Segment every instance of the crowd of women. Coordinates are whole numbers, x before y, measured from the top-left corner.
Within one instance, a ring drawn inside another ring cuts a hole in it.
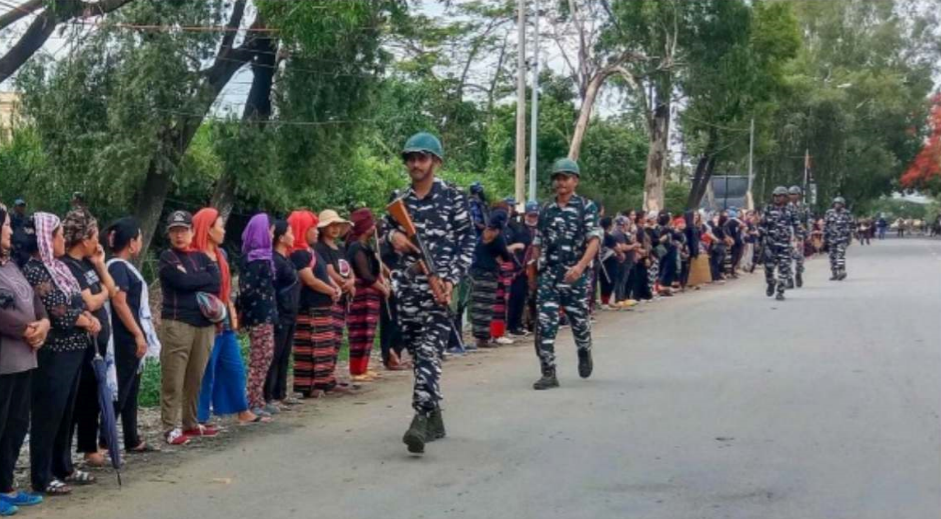
[[[69,494],[74,486],[95,483],[95,477],[73,465],[73,444],[89,466],[102,466],[106,460],[99,424],[98,381],[90,364],[95,357],[104,359],[127,454],[148,452],[156,448],[143,440],[136,421],[144,358],[158,358],[161,372],[160,409],[163,437],[170,446],[220,434],[213,417],[232,416],[241,425],[269,423],[286,406],[298,405],[301,399],[347,392],[380,376],[369,364],[378,333],[384,367],[390,370],[408,369],[396,323],[396,303],[389,276],[398,256],[377,239],[379,223],[369,209],[354,210],[347,221],[335,211],[296,210],[282,221],[263,213],[253,216],[242,232],[237,260],[226,253],[226,219],[214,209],[171,212],[164,229],[170,247],[159,255],[159,327],[151,313],[148,284],[134,264],[143,247],[140,225],[131,218],[121,218],[102,229],[84,204],[78,204],[62,218],[42,211],[12,221],[5,208],[0,209],[0,337],[0,516],[42,501],[42,495]],[[600,288],[600,309],[615,308],[738,276],[738,271],[753,270],[760,215],[729,210],[707,218],[697,211],[679,215],[626,211],[600,221],[606,233],[594,276]],[[541,208],[529,202],[521,215],[513,198],[484,205],[480,189],[470,201],[478,235],[471,271],[455,299],[456,330],[463,329],[461,317],[467,309],[474,341],[465,346],[457,335],[443,356],[507,344],[532,333],[533,304],[532,243]],[[12,471],[28,430],[32,493],[16,489]],[[345,337],[349,346],[349,374],[338,372],[338,356]],[[243,360],[239,336],[248,337],[248,366]]]

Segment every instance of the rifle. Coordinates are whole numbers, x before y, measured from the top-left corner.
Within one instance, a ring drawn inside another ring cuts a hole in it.
[[[444,300],[444,285],[435,269],[434,259],[420,237],[403,199],[399,197],[386,207],[387,212],[400,227],[412,244],[418,249],[420,257],[416,263],[418,270],[427,277],[431,290],[436,301]],[[449,305],[442,305],[446,310],[452,330],[455,334],[461,351],[465,351],[461,334],[454,324],[455,315]]]

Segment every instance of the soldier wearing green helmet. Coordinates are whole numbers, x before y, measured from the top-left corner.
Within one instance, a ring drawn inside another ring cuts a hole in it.
[[[468,210],[468,200],[465,192],[435,177],[444,159],[443,148],[438,138],[428,133],[419,133],[408,139],[401,153],[412,184],[403,192],[392,195],[395,201],[401,200],[417,235],[431,259],[426,271],[418,265],[424,255],[409,236],[410,230],[390,215],[386,219],[386,241],[403,257],[392,273],[392,285],[397,301],[399,327],[403,339],[413,359],[414,373],[413,400],[414,417],[403,439],[410,453],[424,453],[425,444],[446,436],[440,405],[441,354],[447,345],[453,329],[449,309],[454,289],[466,275],[470,266],[475,243],[475,236]]]
[[[791,276],[792,247],[791,240],[794,235],[803,240],[803,232],[799,225],[796,214],[788,204],[788,189],[783,186],[777,186],[773,191],[773,203],[766,206],[763,212],[759,229],[763,245],[764,252],[763,257],[767,287],[765,292],[768,297],[776,294],[776,299],[782,302],[785,298],[784,293]],[[777,269],[777,281],[775,281],[775,273]]]
[[[564,310],[570,322],[578,351],[578,373],[583,378],[589,378],[593,369],[589,310],[590,282],[589,267],[598,252],[603,233],[599,225],[599,209],[593,202],[575,193],[580,179],[580,168],[574,160],[564,158],[556,161],[552,168],[552,182],[556,195],[554,200],[546,205],[540,214],[533,246],[533,256],[538,258],[537,301],[538,320],[536,345],[542,376],[533,386],[537,391],[558,387],[554,346],[559,324],[560,310]]]
[[[795,284],[799,289],[803,284],[803,273],[805,272],[804,261],[804,240],[808,235],[811,226],[810,221],[811,217],[809,208],[802,201],[803,193],[801,187],[794,185],[788,189],[791,209],[796,215],[804,237],[803,239],[797,239],[793,251],[795,266],[793,279],[788,281],[788,288],[793,288]]]
[[[852,215],[845,207],[846,203],[844,198],[837,196],[833,201],[833,207],[826,212],[825,217],[824,237],[828,251],[831,269],[831,281],[837,280],[842,281],[847,277],[845,256],[846,248],[851,240],[854,220]]]

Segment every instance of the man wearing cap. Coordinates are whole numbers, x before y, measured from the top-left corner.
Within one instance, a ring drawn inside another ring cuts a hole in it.
[[[554,162],[551,179],[557,196],[541,211],[534,244],[534,254],[538,259],[538,284],[537,295],[538,319],[537,349],[542,376],[533,386],[537,391],[558,387],[554,344],[559,325],[560,309],[564,310],[570,323],[578,351],[578,371],[582,378],[589,378],[593,369],[589,309],[590,265],[599,252],[603,232],[599,225],[599,208],[591,201],[574,193],[581,179],[578,163],[570,159],[560,159]]]
[[[804,263],[804,241],[808,235],[810,227],[809,223],[811,218],[809,209],[802,201],[803,191],[798,185],[793,185],[788,189],[789,200],[789,204],[796,216],[802,233],[802,238],[795,237],[796,241],[793,250],[793,255],[795,262],[794,279],[788,283],[788,288],[793,288],[794,284],[798,288],[803,286],[803,274],[805,270]]]
[[[413,408],[416,414],[403,438],[411,453],[422,453],[426,443],[446,436],[440,406],[441,394],[439,382],[441,366],[438,352],[446,347],[452,328],[448,311],[455,286],[465,277],[470,266],[475,245],[475,233],[468,209],[468,199],[463,191],[435,177],[445,157],[439,139],[429,133],[419,133],[410,138],[403,149],[402,156],[412,183],[403,193],[395,193],[394,197],[403,201],[422,241],[435,264],[427,266],[437,275],[434,288],[431,279],[415,267],[422,255],[406,235],[403,227],[389,215],[386,220],[388,230],[385,238],[403,258],[392,274],[393,289],[398,299],[401,334],[414,360]]]
[[[846,248],[852,238],[853,216],[845,207],[845,199],[837,196],[833,201],[833,207],[826,212],[825,217],[824,237],[827,244],[832,275],[830,280],[844,280],[847,276],[845,258]]]
[[[788,282],[791,278],[791,271],[792,251],[791,240],[792,236],[803,237],[796,215],[788,204],[788,188],[779,185],[773,191],[773,203],[765,207],[760,225],[760,231],[764,246],[764,259],[767,288],[766,295],[770,297],[777,292],[776,299],[782,302],[785,298],[784,293]],[[775,283],[775,268],[778,274],[777,283]]]

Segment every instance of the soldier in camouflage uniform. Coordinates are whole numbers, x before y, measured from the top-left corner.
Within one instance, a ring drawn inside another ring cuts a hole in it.
[[[414,363],[413,407],[416,414],[403,439],[411,453],[422,453],[426,442],[445,437],[445,431],[439,402],[442,398],[439,383],[441,368],[439,353],[447,345],[452,329],[448,309],[454,288],[466,275],[470,265],[476,238],[468,211],[468,199],[464,192],[435,177],[444,157],[440,141],[430,134],[420,133],[409,139],[402,154],[412,185],[402,193],[396,193],[395,197],[403,200],[421,239],[435,262],[428,266],[435,270],[441,281],[440,297],[434,297],[429,278],[415,268],[421,254],[407,237],[399,224],[388,216],[386,223],[389,230],[385,238],[403,258],[392,274],[392,282],[398,303],[399,326]]]
[[[824,219],[825,223],[824,234],[828,249],[832,275],[830,281],[846,279],[845,251],[852,237],[853,225],[853,216],[845,207],[845,200],[841,197],[836,197],[833,202],[833,207],[827,211]]]
[[[802,202],[802,189],[795,185],[790,187],[788,191],[791,209],[795,214],[799,223],[804,238],[798,239],[793,250],[795,263],[794,278],[788,282],[788,288],[792,288],[795,283],[798,288],[802,287],[803,283],[803,274],[805,270],[804,263],[804,241],[808,235],[810,227],[810,213],[809,208]]]
[[[537,297],[538,318],[536,348],[541,366],[542,377],[534,384],[534,389],[541,390],[558,387],[554,346],[559,324],[560,308],[564,310],[570,323],[577,347],[579,360],[578,371],[582,378],[589,378],[593,370],[589,307],[590,265],[599,250],[603,232],[599,225],[599,209],[593,202],[574,193],[581,177],[577,162],[567,159],[560,159],[553,165],[552,180],[556,193],[555,200],[546,205],[541,212],[533,245],[539,267]]]
[[[796,215],[788,204],[788,188],[780,186],[773,190],[773,203],[765,207],[760,225],[760,231],[763,242],[765,271],[767,286],[766,294],[770,297],[777,292],[776,299],[782,302],[785,298],[784,294],[787,283],[791,276],[792,247],[791,240],[793,235],[803,240],[803,235]],[[778,274],[777,281],[775,284],[775,268]]]

